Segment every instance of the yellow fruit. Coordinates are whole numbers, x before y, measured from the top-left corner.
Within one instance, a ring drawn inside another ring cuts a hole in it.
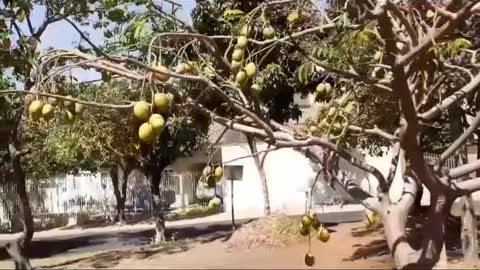
[[[169,111],[170,107],[170,100],[169,100],[167,95],[163,93],[158,93],[154,95],[154,104],[157,109],[162,113],[166,113]]]
[[[256,72],[256,65],[253,63],[252,62],[248,63],[245,67],[245,71],[248,78],[250,78],[254,77],[254,76]]]
[[[232,60],[239,62],[241,62],[242,61],[244,52],[243,49],[235,49],[233,53],[232,54]]]
[[[152,126],[148,123],[143,123],[139,128],[138,132],[139,138],[142,142],[147,143],[151,143],[154,137],[154,132]]]
[[[426,14],[427,19],[431,20],[432,19],[434,18],[436,14],[435,13],[435,12],[429,9]]]
[[[134,115],[138,120],[146,121],[149,119],[150,115],[150,107],[148,103],[144,101],[140,101],[135,104],[133,109]]]
[[[314,256],[310,254],[306,254],[304,260],[304,261],[306,265],[311,267],[312,266],[313,266],[315,262],[315,258]]]
[[[75,103],[75,112],[76,114],[80,114],[82,113],[84,109],[84,105],[79,103]]]
[[[212,172],[212,168],[210,166],[206,166],[203,171],[203,175],[206,176],[210,175]]]
[[[236,75],[236,77],[235,81],[238,85],[243,86],[247,80],[247,74],[243,71],[239,71]]]
[[[223,171],[222,167],[217,167],[214,172],[215,177],[220,178],[223,176]]]
[[[65,100],[64,102],[64,106],[67,107],[69,107],[73,105],[73,102],[68,100]],[[66,98],[72,99],[73,97],[71,95],[67,95]]]
[[[322,227],[323,228],[320,228],[318,235],[318,239],[323,242],[328,242],[330,238],[330,234],[328,230],[327,229]]]
[[[377,51],[374,55],[373,57],[374,61],[379,61],[383,55],[384,54],[380,51]]]
[[[152,114],[152,115],[149,120],[149,124],[151,125],[153,130],[155,134],[159,134],[163,129],[165,125],[165,121],[162,115],[158,114]]]
[[[31,102],[29,106],[29,113],[32,117],[32,118],[36,120],[37,119],[42,115],[42,109],[44,105],[42,101],[40,100],[35,100]]]
[[[184,63],[180,63],[176,68],[175,73],[182,74],[187,72],[187,67],[188,65]]]
[[[243,36],[249,36],[252,30],[252,26],[248,25],[244,25],[241,29],[240,31],[240,35]]]
[[[239,70],[239,69],[241,66],[241,62],[240,62],[233,60],[231,64],[233,69],[235,70]]]
[[[313,220],[312,220],[310,216],[306,215],[304,215],[301,220],[302,225],[308,227],[311,225]]]
[[[241,36],[237,38],[237,45],[239,48],[244,49],[248,46],[248,38],[245,36]]]
[[[335,107],[331,107],[328,112],[328,116],[331,117],[333,117],[334,116],[336,112],[336,108]]]
[[[263,30],[263,36],[267,39],[272,39],[274,38],[276,33],[275,34],[275,30],[272,27],[268,26],[270,27],[265,27]]]
[[[332,87],[330,83],[325,83],[326,96],[327,95],[329,95],[332,88]]]
[[[309,129],[312,134],[316,133],[318,131],[318,127],[316,126],[310,126]]]
[[[155,73],[154,72],[154,77],[159,80],[163,82],[167,82],[170,78],[170,70],[166,67],[162,65],[159,65],[153,68],[157,71],[159,72]]]
[[[43,105],[42,112],[42,117],[47,121],[53,118],[54,114],[54,108],[51,104],[47,103],[48,104]]]
[[[318,230],[321,226],[321,224],[317,217],[314,215],[311,217],[312,221],[311,227],[316,230]]]
[[[217,197],[215,197],[211,199],[208,204],[208,208],[212,209],[216,209],[217,208],[221,205],[221,200]]]

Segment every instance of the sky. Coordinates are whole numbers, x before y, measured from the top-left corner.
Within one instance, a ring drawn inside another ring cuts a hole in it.
[[[42,43],[40,48],[44,49],[50,47],[58,49],[70,49],[75,48],[75,46],[81,39],[80,35],[72,27],[67,21],[59,21],[48,26],[41,39]],[[98,79],[100,78],[100,74],[93,70],[76,69],[71,72],[80,81],[88,81]],[[192,10],[195,5],[195,0],[177,0],[182,3],[183,7],[179,15],[181,19],[191,21],[191,17],[190,15]],[[31,16],[33,26],[36,28],[45,20],[45,9],[41,6],[34,8],[33,12]],[[81,26],[77,24],[82,30],[89,30],[90,35],[89,38],[95,44],[101,44],[103,41],[103,35],[99,32],[94,30],[90,27]],[[24,33],[28,33],[28,27],[26,23],[19,25]],[[156,4],[163,4],[169,7],[169,3],[162,0],[156,0]]]

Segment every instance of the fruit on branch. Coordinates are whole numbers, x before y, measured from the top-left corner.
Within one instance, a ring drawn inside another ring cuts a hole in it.
[[[48,121],[53,118],[54,114],[54,108],[51,104],[47,103],[43,105],[42,112],[42,116],[44,120]]]
[[[137,119],[142,121],[146,121],[149,119],[150,115],[150,106],[147,102],[143,101],[138,101],[140,102],[135,103],[133,110],[134,115]]]
[[[138,132],[139,138],[142,142],[147,143],[151,143],[155,135],[154,132],[152,125],[149,123],[143,123],[139,128]]]
[[[245,67],[245,71],[248,78],[253,78],[255,76],[256,72],[256,65],[253,63],[252,62],[248,63]]]
[[[211,199],[208,204],[208,208],[212,210],[215,209],[217,209],[221,204],[221,200],[217,197],[215,197]]]
[[[320,241],[324,242],[324,243],[329,241],[330,237],[330,233],[329,232],[326,228],[322,227],[319,230],[319,231],[317,236]]]
[[[251,90],[254,95],[258,95],[260,94],[262,89],[261,88],[258,84],[252,84],[251,86]]]
[[[41,117],[42,113],[42,110],[44,105],[42,101],[40,100],[35,100],[31,102],[29,106],[29,113],[31,117],[33,120],[37,120]]]
[[[75,103],[75,113],[77,114],[81,114],[84,110],[84,105],[79,103]]]
[[[429,9],[426,14],[426,18],[429,20],[430,20],[434,19],[436,15],[435,12]]]
[[[162,131],[165,126],[165,120],[163,116],[159,114],[152,114],[149,119],[149,123],[152,127],[153,131],[154,131],[155,135],[159,135]]]
[[[309,130],[311,134],[314,134],[318,132],[318,127],[313,125],[309,127]]]
[[[242,49],[237,48],[237,50],[236,48],[232,54],[232,60],[240,62],[242,61],[244,53],[244,50]]]
[[[315,257],[309,253],[305,255],[304,261],[306,265],[311,267],[312,266],[314,265],[315,261]]]
[[[239,70],[241,66],[241,62],[233,60],[231,64],[234,71],[238,71]]]
[[[320,222],[316,216],[317,215],[313,215],[311,216],[312,222],[311,227],[316,230],[317,230],[321,227],[321,223]]]
[[[242,36],[249,36],[252,30],[252,26],[248,25],[246,25],[242,26],[242,27],[239,34]]]
[[[302,225],[308,227],[311,225],[313,220],[312,220],[310,216],[306,215],[304,215],[301,220]]]
[[[303,236],[307,236],[311,233],[310,232],[309,226],[305,226],[304,224],[301,224],[299,231],[299,233]]]
[[[333,117],[335,114],[337,110],[337,108],[335,107],[331,107],[329,110],[327,115],[329,116],[327,117]]]
[[[170,109],[170,102],[171,102],[166,94],[162,93],[158,93],[154,95],[154,105],[157,110],[163,114],[167,113]]]
[[[248,38],[245,36],[239,36],[237,39],[237,47],[241,49],[246,49],[248,45]]]
[[[207,177],[208,176],[212,173],[212,169],[210,165],[209,167],[208,164],[203,170],[203,176]]]
[[[215,177],[220,178],[223,176],[223,171],[222,166],[221,168],[220,166],[216,168],[214,172]]]
[[[373,58],[375,62],[379,62],[381,59],[383,55],[384,54],[380,51],[376,51],[376,52],[373,57]]]
[[[69,100],[66,100],[63,102],[65,107],[69,108],[69,107],[73,106],[73,102]],[[67,95],[66,98],[72,99],[73,97],[71,95]]]
[[[272,39],[274,38],[276,34],[274,29],[270,26],[268,26],[263,29],[263,35],[265,39]]]
[[[248,78],[246,72],[242,71],[239,71],[236,75],[235,81],[239,86],[243,86],[246,82]]]
[[[158,65],[153,68],[157,71],[159,72],[154,73],[154,77],[159,80],[163,82],[167,82],[170,78],[171,77],[170,72],[170,70],[166,67],[162,65]]]

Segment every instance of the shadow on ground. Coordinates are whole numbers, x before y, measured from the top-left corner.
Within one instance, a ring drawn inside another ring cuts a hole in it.
[[[107,268],[112,267],[118,263],[120,259],[125,259],[134,257],[139,259],[146,258],[158,253],[170,254],[187,251],[193,242],[206,243],[220,239],[226,241],[232,236],[232,229],[231,224],[216,224],[211,225],[177,228],[167,228],[166,233],[167,242],[160,246],[150,245],[155,233],[153,229],[136,232],[117,232],[99,236],[100,235],[87,236],[65,239],[40,240],[32,242],[32,253],[30,257],[34,259],[45,258],[56,256],[63,256],[67,254],[95,253],[100,252],[102,253],[93,256],[70,261],[57,265],[45,267],[48,268],[82,262],[97,268]],[[5,249],[0,249],[0,260],[9,259],[9,256]],[[244,225],[252,220],[243,222]],[[237,225],[238,229],[242,225]],[[106,250],[110,251],[101,252]]]

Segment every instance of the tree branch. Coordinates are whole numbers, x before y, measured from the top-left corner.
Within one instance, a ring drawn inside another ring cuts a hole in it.
[[[376,135],[384,138],[391,141],[395,142],[399,140],[400,139],[396,136],[388,133],[380,129],[376,126],[372,129],[367,129],[353,125],[349,125],[348,128],[349,130],[366,134]]]

